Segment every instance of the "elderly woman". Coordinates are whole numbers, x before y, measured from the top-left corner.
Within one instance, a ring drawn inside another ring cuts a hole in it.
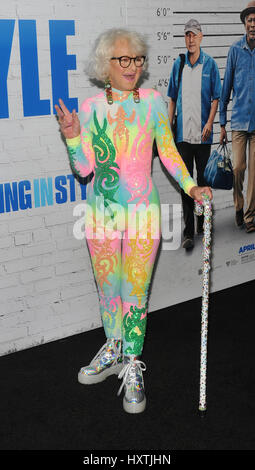
[[[100,36],[92,56],[93,74],[95,78],[105,83],[105,90],[82,102],[79,119],[75,111],[69,112],[61,99],[56,107],[61,130],[66,139],[71,165],[74,171],[84,178],[93,171],[93,178],[87,187],[86,236],[98,289],[101,316],[107,340],[88,366],[82,367],[77,377],[81,384],[96,384],[114,373],[123,379],[119,392],[124,388],[123,408],[131,414],[142,412],[146,405],[143,376],[145,365],[140,359],[146,330],[148,292],[154,263],[160,240],[159,194],[151,178],[152,145],[155,138],[161,161],[183,190],[194,199],[201,200],[203,191],[212,197],[210,188],[202,188],[195,185],[174,145],[164,102],[160,94],[153,89],[137,88],[138,81],[146,67],[147,46],[141,35],[126,30],[112,29]]]

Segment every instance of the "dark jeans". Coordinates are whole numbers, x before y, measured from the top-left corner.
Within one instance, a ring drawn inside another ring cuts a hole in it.
[[[211,148],[211,144],[190,144],[185,142],[177,143],[177,148],[191,176],[193,177],[194,160],[196,164],[197,176],[197,186],[207,186],[203,176],[206,165],[210,155]],[[183,233],[184,237],[194,238],[194,200],[189,196],[181,189],[182,204],[183,208],[184,222],[185,225]],[[198,228],[201,229],[203,225],[203,216],[198,216]]]

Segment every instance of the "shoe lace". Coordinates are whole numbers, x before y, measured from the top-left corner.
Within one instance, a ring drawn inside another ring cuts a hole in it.
[[[117,362],[119,355],[121,351],[121,341],[110,339],[102,346],[93,359],[92,359],[90,364],[92,364],[95,362],[100,360],[101,358],[102,357],[107,354],[107,353],[106,349],[110,346],[108,345],[111,344],[115,357],[113,363],[114,366]],[[117,346],[116,344],[117,341]]]
[[[137,381],[137,374],[141,375],[143,389],[144,388],[144,384],[142,371],[146,371],[146,366],[144,362],[140,361],[141,360],[134,359],[127,363],[120,372],[118,376],[119,379],[123,378],[123,381],[118,391],[117,395],[119,396],[122,390],[125,385],[135,385]]]

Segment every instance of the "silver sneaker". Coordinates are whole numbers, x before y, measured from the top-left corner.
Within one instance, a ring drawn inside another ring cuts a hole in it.
[[[110,337],[107,341],[98,352],[89,365],[81,368],[78,374],[78,381],[82,384],[93,384],[98,383],[104,380],[109,376],[114,374],[118,375],[123,367],[122,348],[122,341]]]
[[[135,357],[133,356],[129,357],[125,356],[124,359],[124,366],[119,374],[118,378],[123,378],[122,384],[118,392],[119,396],[124,386],[124,391],[123,406],[124,410],[129,413],[138,413],[143,412],[146,406],[146,398],[144,388],[143,374],[142,372],[146,370],[146,365]]]

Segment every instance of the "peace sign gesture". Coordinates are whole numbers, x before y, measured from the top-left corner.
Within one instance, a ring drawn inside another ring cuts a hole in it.
[[[72,111],[72,113],[69,112],[62,99],[59,99],[60,108],[58,105],[54,105],[57,112],[60,129],[65,138],[70,139],[76,137],[81,134],[80,133],[80,124],[78,116],[75,110]]]

